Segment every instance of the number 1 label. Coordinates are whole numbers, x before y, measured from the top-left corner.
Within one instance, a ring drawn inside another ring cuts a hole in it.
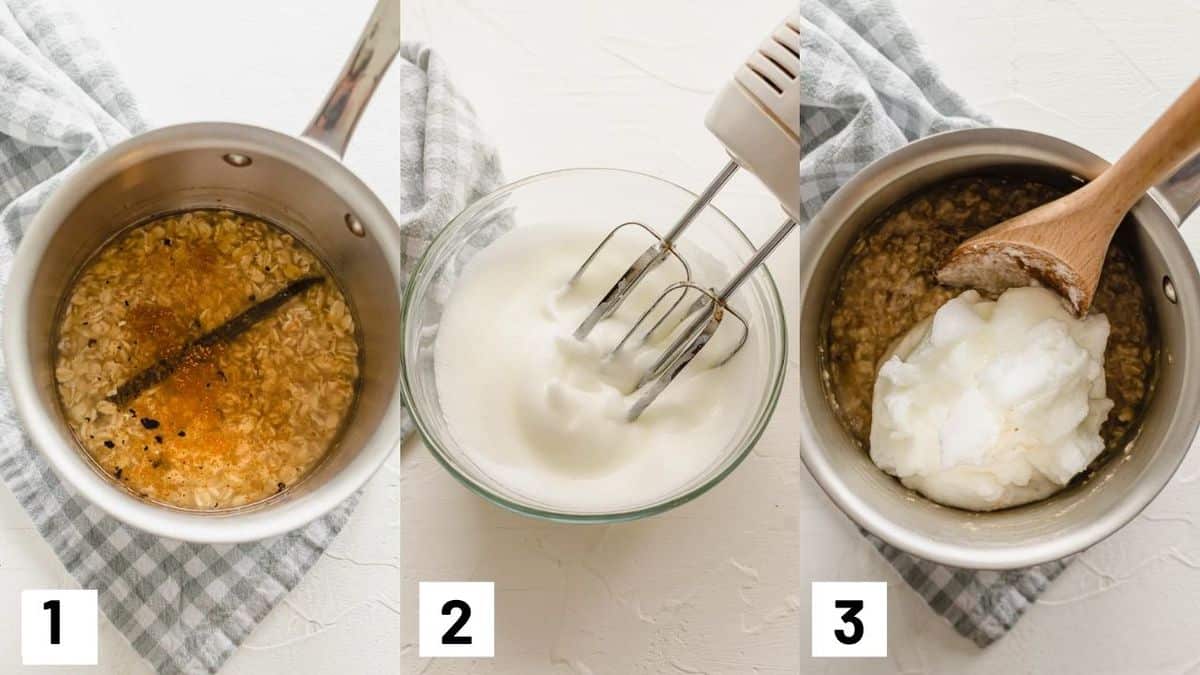
[[[21,592],[21,644],[23,665],[96,665],[98,661],[98,607],[96,590],[26,590]]]
[[[887,653],[887,588],[885,582],[812,582],[812,657],[885,657]]]

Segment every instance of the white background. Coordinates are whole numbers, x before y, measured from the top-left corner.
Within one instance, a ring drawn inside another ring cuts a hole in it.
[[[395,456],[371,484],[355,517],[328,554],[229,662],[228,673],[386,672],[401,658],[405,672],[554,674],[700,672],[718,675],[807,672],[926,673],[1045,672],[1190,672],[1200,667],[1195,629],[1200,597],[1200,454],[1193,455],[1160,498],[1131,525],[1078,560],[1004,640],[981,652],[928,610],[830,504],[796,460],[794,373],[770,430],[748,461],[710,495],[667,516],[611,528],[568,528],[511,517],[464,491],[417,445]],[[704,0],[405,0],[405,34],[438,46],[500,146],[510,178],[558,166],[601,164],[646,170],[698,189],[724,159],[701,123],[709,98],[737,61],[796,2]],[[1200,59],[1200,8],[1195,0],[898,0],[953,86],[1002,123],[1056,133],[1113,159],[1196,74]],[[283,130],[300,130],[337,70],[370,6],[368,0],[211,0],[203,3],[107,0],[91,9],[150,118],[159,123],[207,118],[251,121]],[[473,579],[497,581],[498,660],[430,663],[416,658],[416,580]],[[889,659],[847,662],[807,660],[810,580],[885,580],[890,582]],[[19,589],[73,585],[7,491],[0,489],[0,603],[15,609]],[[394,207],[399,167],[389,130],[399,108],[395,79],[386,82],[351,146],[348,161]],[[720,197],[720,204],[753,235],[762,236],[778,220],[774,205],[743,175]],[[101,667],[80,672],[140,673],[147,670],[120,636],[108,624],[101,625]],[[772,260],[778,283],[792,307],[798,290],[792,272],[800,244],[794,240]],[[0,671],[17,648],[16,612],[0,611]],[[401,601],[399,465],[404,464],[404,593]],[[1200,244],[1196,222],[1185,232],[1194,252]]]
[[[340,69],[374,4],[373,0],[288,0],[206,0],[201,3],[151,0],[100,0],[77,3],[94,18],[102,37],[141,104],[144,115],[154,124],[213,119],[255,123],[283,131],[298,132],[305,126]],[[399,456],[397,452],[373,479],[350,523],[308,575],[236,652],[222,673],[260,675],[272,673],[396,673],[399,660],[400,605]],[[67,668],[20,669],[17,603],[20,589],[76,586],[8,491],[0,486],[0,672],[71,673]],[[357,131],[346,160],[392,209],[397,209],[399,164],[393,131],[399,108],[398,77],[385,81]],[[100,626],[100,667],[78,669],[81,674],[137,675],[151,670],[106,619]]]

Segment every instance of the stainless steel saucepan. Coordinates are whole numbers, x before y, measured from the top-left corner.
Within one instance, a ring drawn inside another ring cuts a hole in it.
[[[156,129],[119,143],[68,177],[36,216],[19,247],[5,295],[4,354],[16,410],[35,444],[71,488],[120,520],[154,534],[198,542],[237,542],[258,539],[290,531],[328,512],[363,485],[400,441],[401,401],[398,388],[400,351],[401,249],[397,224],[373,192],[339,161],[359,117],[399,47],[400,0],[380,0],[348,62],[311,124],[299,138],[259,127],[230,123],[194,123]],[[309,476],[275,500],[234,510],[211,513],[190,512],[142,502],[114,485],[81,453],[56,403],[52,334],[56,313],[74,275],[91,255],[122,228],[154,216],[186,209],[215,207],[247,212],[284,227],[315,250],[334,272],[356,312],[362,341],[363,375],[357,407],[338,448]]]
[[[1108,164],[1085,149],[1056,138],[1028,131],[989,128],[948,132],[917,141],[878,160],[851,179],[812,220],[801,244],[799,350],[801,382],[801,455],[809,470],[837,505],[859,525],[897,547],[926,559],[974,569],[1009,569],[1058,559],[1092,546],[1131,520],[1162,490],[1186,454],[1200,422],[1200,280],[1195,262],[1177,229],[1200,199],[1200,159],[1194,158],[1131,210],[1135,226],[1123,225],[1141,269],[1143,285],[1152,303],[1161,349],[1157,378],[1139,434],[1124,453],[1112,458],[1089,479],[1040,502],[991,513],[975,513],[939,506],[912,492],[877,467],[841,426],[830,405],[822,378],[822,333],[839,268],[857,237],[883,210],[925,187],[951,177],[1007,167],[1045,167],[1091,180]]]

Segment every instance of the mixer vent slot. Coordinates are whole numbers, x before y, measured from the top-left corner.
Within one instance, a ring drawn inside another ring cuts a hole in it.
[[[790,20],[785,22],[786,27],[798,36],[800,35],[800,30],[797,24],[793,24]]]
[[[772,64],[790,80],[794,80],[797,76],[793,73],[776,59],[772,56],[761,50],[759,54]]]
[[[762,80],[779,95],[783,95],[783,89],[772,79],[766,75],[753,65],[747,64],[748,69]]]
[[[773,40],[792,55],[798,59],[800,58],[798,48],[790,45],[778,36],[772,36]]]

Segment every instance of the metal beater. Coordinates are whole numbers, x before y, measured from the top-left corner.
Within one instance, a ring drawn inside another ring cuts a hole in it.
[[[743,347],[749,336],[749,323],[727,302],[745,280],[799,224],[799,11],[785,18],[740,68],[716,99],[706,118],[706,124],[724,145],[732,158],[664,236],[642,222],[630,221],[617,226],[604,237],[568,282],[574,285],[609,242],[622,229],[636,227],[655,239],[618,279],[574,332],[576,339],[585,340],[597,324],[617,310],[643,278],[668,259],[674,258],[683,270],[683,279],[666,287],[609,354],[615,355],[631,343],[641,344],[661,330],[670,328],[676,335],[651,366],[640,377],[634,389],[641,394],[626,416],[632,422],[640,415],[710,341],[728,314],[740,323],[741,334],[728,354],[716,361],[717,367],[725,363]],[[753,173],[778,197],[789,217],[720,290],[704,288],[692,280],[691,268],[676,248],[677,240],[741,167]],[[677,319],[671,319],[691,291],[699,295]],[[643,333],[642,326],[650,322],[658,309],[673,297],[673,301]]]

